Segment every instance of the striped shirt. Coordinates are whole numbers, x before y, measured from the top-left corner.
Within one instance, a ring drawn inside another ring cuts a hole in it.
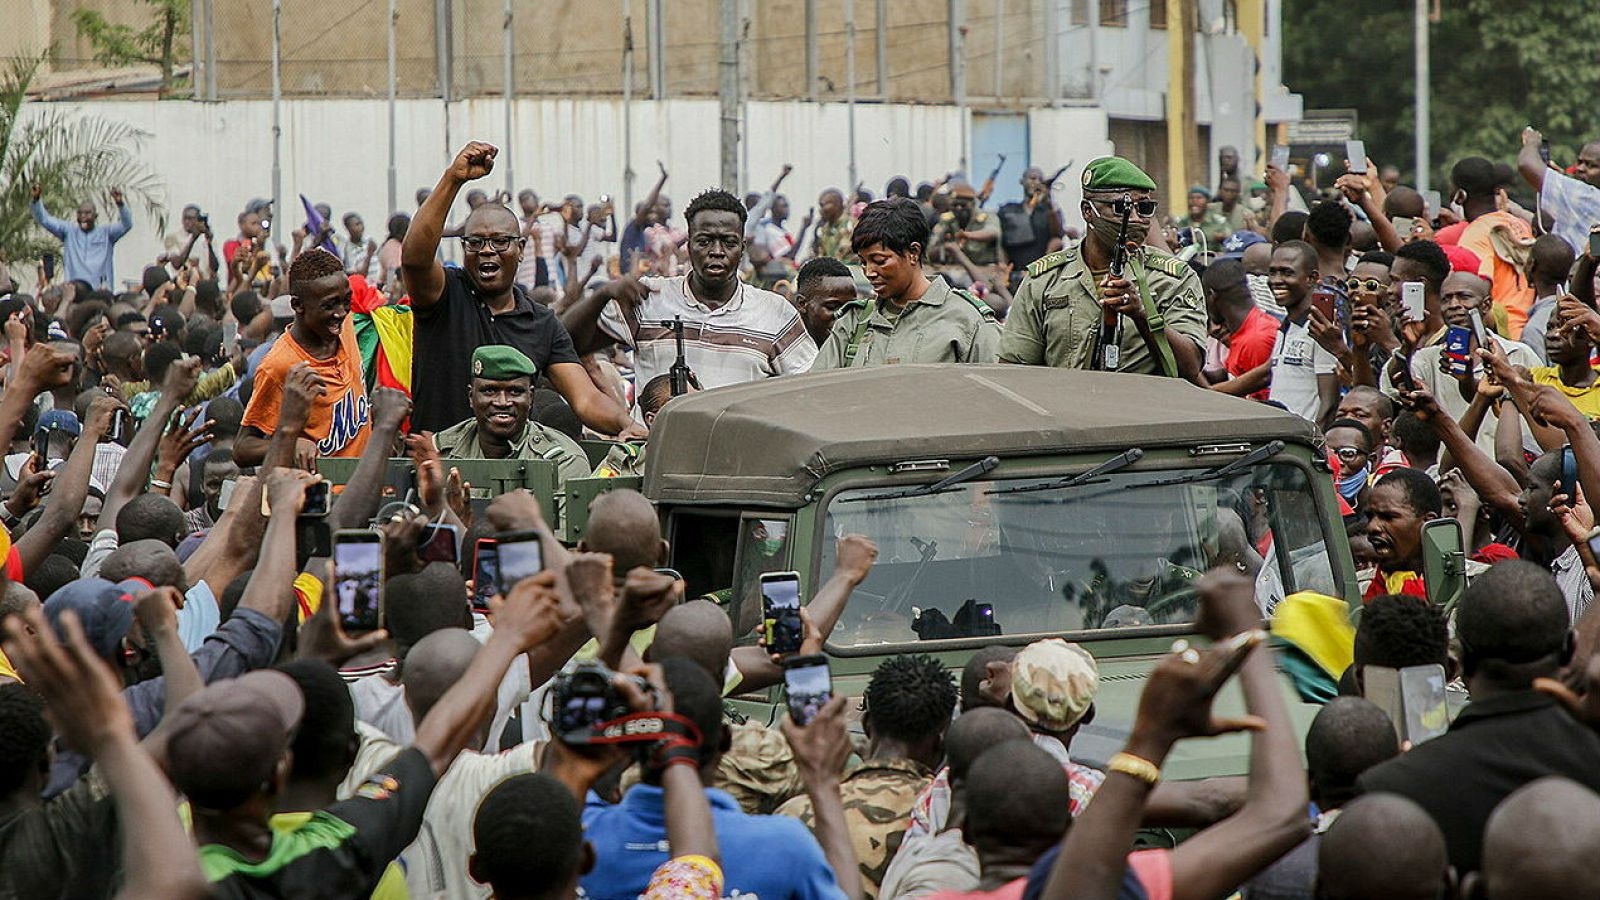
[[[640,280],[649,292],[635,307],[625,308],[613,299],[600,316],[599,326],[611,337],[635,350],[636,383],[642,387],[654,377],[669,373],[677,355],[671,324],[676,316],[683,318],[686,361],[705,390],[765,378],[808,371],[818,351],[796,309],[779,295],[741,282],[734,296],[725,305],[712,310],[692,298],[686,275],[667,278],[648,277]]]

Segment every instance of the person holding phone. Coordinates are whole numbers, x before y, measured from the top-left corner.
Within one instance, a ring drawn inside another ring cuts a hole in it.
[[[1316,250],[1304,241],[1286,241],[1274,250],[1268,277],[1275,299],[1286,309],[1286,317],[1279,331],[1270,360],[1234,382],[1244,382],[1246,388],[1254,391],[1263,380],[1268,383],[1270,400],[1315,423],[1324,424],[1337,405],[1339,397],[1336,357],[1312,338],[1309,326],[1312,310],[1312,295],[1319,278]]]

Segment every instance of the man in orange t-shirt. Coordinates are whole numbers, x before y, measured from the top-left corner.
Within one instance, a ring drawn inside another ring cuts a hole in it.
[[[1460,234],[1458,245],[1476,254],[1481,263],[1478,274],[1491,282],[1491,297],[1495,305],[1505,310],[1510,338],[1519,339],[1534,300],[1534,291],[1518,261],[1507,258],[1507,252],[1497,252],[1496,243],[1500,244],[1503,251],[1510,251],[1513,245],[1531,243],[1534,236],[1528,223],[1511,213],[1498,209],[1498,191],[1503,182],[1490,161],[1480,157],[1469,157],[1459,161],[1452,170],[1452,182],[1457,190],[1456,196],[1469,222]]]
[[[302,365],[313,381],[309,416],[298,440],[296,457],[357,457],[362,453],[370,436],[370,412],[361,367],[361,357],[350,315],[352,289],[338,257],[319,248],[302,253],[290,268],[289,281],[295,320],[263,359],[255,375],[254,388],[235,446],[235,459],[243,466],[260,464],[271,436],[279,425],[286,384]]]

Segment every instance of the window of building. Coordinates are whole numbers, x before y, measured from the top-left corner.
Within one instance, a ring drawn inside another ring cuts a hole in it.
[[[1149,0],[1149,26],[1153,29],[1166,29],[1168,20],[1166,0]]]
[[[1099,0],[1099,22],[1102,26],[1113,27],[1126,27],[1128,23],[1128,0]],[[1164,0],[1155,0],[1164,3]]]

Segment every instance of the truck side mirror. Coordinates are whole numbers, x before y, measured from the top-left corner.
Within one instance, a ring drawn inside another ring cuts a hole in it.
[[[1451,612],[1466,588],[1466,557],[1461,525],[1455,518],[1437,518],[1424,523],[1421,535],[1423,563],[1423,576],[1429,601]]]

